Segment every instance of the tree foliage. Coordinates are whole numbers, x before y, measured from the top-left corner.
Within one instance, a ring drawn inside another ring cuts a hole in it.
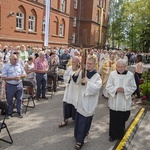
[[[150,42],[150,1],[148,0],[110,0],[110,6],[109,21],[108,44],[111,44],[112,47],[116,47],[120,48],[120,46],[128,47],[130,49],[134,51],[140,50],[143,51],[148,51],[150,46],[149,44]],[[111,36],[111,41],[110,39]]]

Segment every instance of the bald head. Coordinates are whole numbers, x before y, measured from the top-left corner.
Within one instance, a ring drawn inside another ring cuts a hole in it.
[[[72,59],[72,63],[73,61],[79,63],[80,61],[80,60],[78,56],[74,56]]]
[[[11,55],[10,55],[9,59],[10,57],[10,62],[12,65],[16,65],[18,60],[17,55],[13,54]]]

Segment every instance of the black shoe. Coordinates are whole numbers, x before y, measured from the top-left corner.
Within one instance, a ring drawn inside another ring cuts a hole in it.
[[[18,116],[18,118],[23,118],[23,115],[19,113]]]
[[[44,99],[48,100],[49,99],[45,96],[41,98]]]
[[[110,137],[109,140],[110,142],[114,142],[116,140],[114,138]]]
[[[52,89],[50,88],[47,89],[49,90],[47,91],[52,92]]]
[[[35,97],[37,101],[40,101],[40,97]]]

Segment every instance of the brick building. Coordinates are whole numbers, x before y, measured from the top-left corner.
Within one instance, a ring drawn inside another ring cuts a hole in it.
[[[107,29],[108,11],[109,0],[51,0],[50,17],[49,43],[50,46],[73,45],[78,46],[82,44],[89,46],[94,46],[98,44],[102,46],[105,45]],[[33,46],[43,46],[44,42],[45,14],[45,0],[0,0],[0,43],[2,46],[6,45],[10,45],[14,46],[22,44]]]

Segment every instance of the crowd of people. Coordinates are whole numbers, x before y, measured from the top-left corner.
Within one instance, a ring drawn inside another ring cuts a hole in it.
[[[144,63],[150,63],[150,53],[133,53],[128,51],[116,50],[102,50],[91,48],[84,49],[86,53],[86,64],[82,64],[83,53],[83,48],[68,47],[66,48],[62,46],[60,48],[54,47],[53,48],[47,47],[48,48],[33,47],[22,45],[14,48],[11,46],[6,46],[2,47],[0,44],[0,83],[1,99],[6,99],[9,106],[8,115],[8,119],[12,117],[13,113],[13,98],[17,99],[17,110],[19,118],[23,118],[22,111],[23,80],[32,83],[33,87],[27,87],[27,93],[39,101],[42,99],[48,99],[46,95],[47,84],[51,84],[53,86],[47,90],[57,92],[57,84],[61,75],[66,86],[63,99],[63,114],[64,116],[63,121],[58,124],[59,128],[68,125],[68,120],[71,116],[74,121],[75,119],[74,136],[77,142],[74,148],[79,149],[83,146],[85,137],[89,134],[93,116],[98,102],[100,90],[102,88],[102,95],[108,99],[108,106],[110,111],[109,138],[110,142],[123,137],[125,130],[125,123],[129,118],[133,95],[137,94],[139,104],[141,102],[141,98],[139,88],[139,80],[142,76]],[[135,72],[133,73],[127,70],[127,66],[135,63]],[[83,65],[87,66],[86,67],[84,75]]]

